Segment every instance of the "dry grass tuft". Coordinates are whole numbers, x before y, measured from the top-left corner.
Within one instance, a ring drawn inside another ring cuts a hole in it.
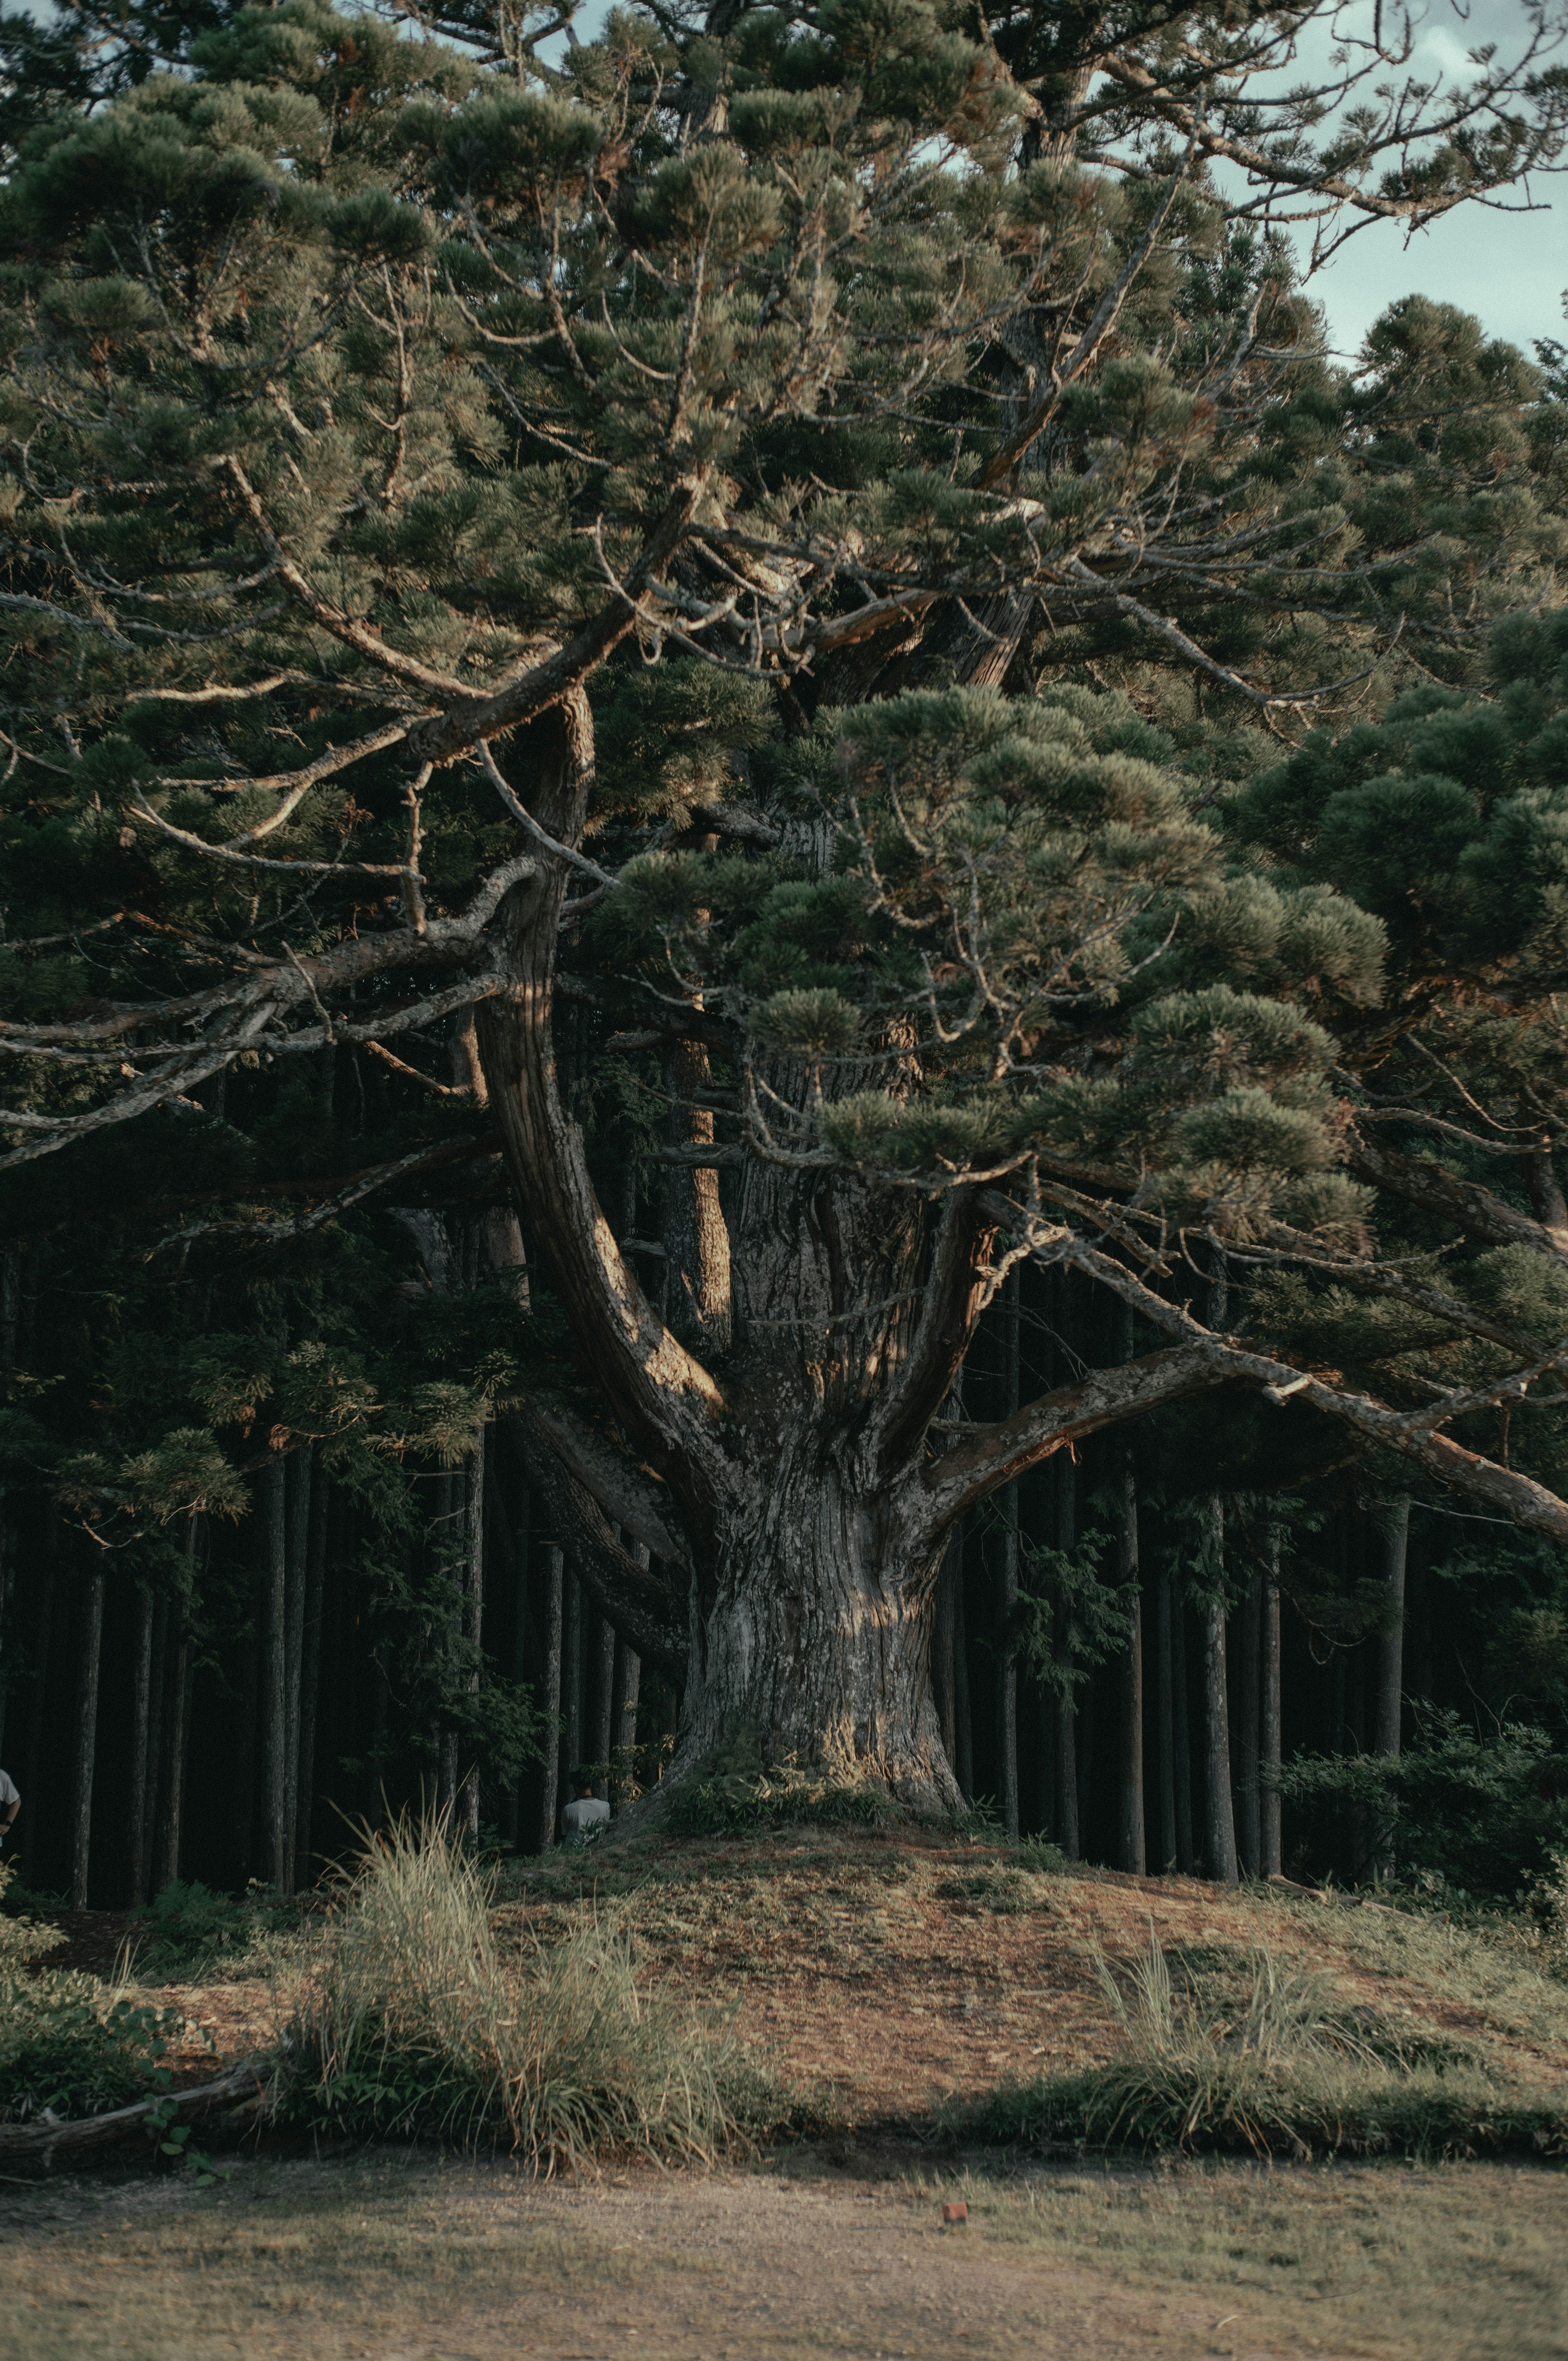
[[[467,2147],[505,2146],[535,2172],[580,2171],[609,2152],[706,2163],[746,2138],[744,2124],[767,2114],[766,2084],[744,2059],[732,2034],[678,2001],[640,1989],[626,1925],[597,1916],[549,1948],[532,1945],[503,1957],[490,1922],[491,1878],[452,1841],[444,1823],[405,1821],[368,1839],[358,1866],[344,1880],[289,2029],[275,2103],[285,2118],[360,2136],[434,2137]]]

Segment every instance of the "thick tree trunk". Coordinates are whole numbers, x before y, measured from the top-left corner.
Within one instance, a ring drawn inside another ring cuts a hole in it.
[[[1276,1779],[1282,1757],[1282,1706],[1280,1643],[1279,1536],[1277,1529],[1269,1534],[1267,1561],[1264,1576],[1261,1642],[1260,1820],[1260,1874],[1269,1878],[1282,1872],[1281,1801]]]
[[[152,1708],[155,1602],[151,1589],[142,1584],[136,1587],[131,1671],[132,1682],[132,1710],[126,1790],[125,1886],[132,1907],[146,1902],[146,1830],[148,1812],[148,1761]]]
[[[268,1466],[261,1476],[260,1527],[261,1565],[260,1571],[261,1635],[259,1700],[262,1738],[264,1865],[267,1877],[278,1892],[285,1890],[289,1805],[287,1653],[287,1462],[280,1455]]]
[[[1210,1876],[1218,1882],[1235,1883],[1238,1878],[1232,1784],[1223,1571],[1223,1503],[1214,1495],[1209,1508],[1214,1529],[1213,1589],[1202,1610],[1202,1653],[1205,1757],[1205,1856]]]
[[[1117,1545],[1117,1582],[1132,1600],[1132,1627],[1120,1663],[1120,1856],[1122,1868],[1140,1875],[1147,1872],[1145,1794],[1143,1623],[1139,1555],[1136,1478],[1132,1453],[1124,1445],[1120,1452],[1121,1499],[1118,1504]]]
[[[894,1542],[894,1504],[866,1490],[855,1469],[824,1459],[816,1426],[775,1427],[773,1460],[743,1510],[737,1507],[727,1521],[713,1596],[702,1617],[701,1662],[688,1693],[681,1767],[689,1767],[715,1746],[749,1732],[765,1763],[797,1762],[848,1780],[872,1776],[914,1809],[945,1815],[961,1803],[931,1697],[928,1649],[940,1543],[925,1567],[905,1565]]]
[[[945,1551],[938,1591],[933,1658],[933,1690],[941,1724],[944,1749],[951,1764],[958,1763],[956,1629],[957,1591],[961,1574],[961,1539],[956,1532]]]
[[[79,1641],[78,1680],[73,1752],[71,1897],[72,1909],[87,1908],[105,1575],[101,1554],[96,1564],[90,1565],[84,1577]]]
[[[537,1834],[537,1849],[543,1852],[555,1839],[560,1780],[563,1635],[564,1606],[564,1554],[559,1545],[546,1544],[543,1551],[543,1657],[539,1689],[539,1703],[545,1728],[541,1779],[541,1808]]]

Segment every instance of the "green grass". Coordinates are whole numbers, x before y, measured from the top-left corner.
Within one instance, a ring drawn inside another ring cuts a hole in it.
[[[1291,1967],[1263,1945],[1245,1959],[1226,1948],[1165,1951],[1152,1934],[1146,1956],[1121,1978],[1101,1959],[1100,1978],[1118,2037],[1115,2051],[1103,2062],[1011,2083],[951,2113],[952,2129],[1014,2146],[1069,2143],[1146,2151],[1241,2150],[1259,2155],[1437,2156],[1489,2153],[1568,2154],[1568,2093],[1522,2083],[1479,2047],[1348,2000],[1326,1973]]]
[[[1200,2350],[1258,2357],[1322,2353],[1411,2361],[1561,2361],[1568,2287],[1568,2177],[1561,2167],[1519,2162],[1248,2164],[1209,2157],[1133,2170],[1091,2161],[1037,2171],[1022,2180],[975,2168],[933,2177],[916,2184],[926,2202],[962,2199],[987,2244],[1104,2274],[1156,2301],[1201,2331]]]

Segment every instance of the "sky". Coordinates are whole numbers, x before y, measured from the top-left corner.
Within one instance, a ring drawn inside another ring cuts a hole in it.
[[[1567,337],[1563,292],[1568,286],[1568,176],[1547,175],[1528,192],[1543,211],[1504,213],[1465,204],[1407,243],[1399,225],[1377,223],[1359,232],[1311,284],[1312,294],[1325,306],[1335,349],[1352,357],[1376,315],[1400,295],[1418,291],[1475,313],[1490,334],[1519,345],[1528,357],[1539,337]],[[1520,0],[1471,0],[1463,16],[1451,0],[1429,0],[1409,70],[1427,75],[1439,67],[1459,81],[1469,77],[1468,50],[1494,39],[1505,55],[1523,43],[1527,17]],[[1311,79],[1318,59],[1305,52],[1291,81]],[[1556,61],[1568,62],[1567,43]]]

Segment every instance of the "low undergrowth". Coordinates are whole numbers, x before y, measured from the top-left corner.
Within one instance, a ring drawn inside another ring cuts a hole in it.
[[[357,2136],[433,2137],[470,2149],[505,2147],[537,2173],[581,2169],[608,2154],[639,2153],[670,2160],[710,2160],[784,2114],[765,2076],[748,2061],[731,2030],[639,1983],[625,1921],[598,1914],[557,1942],[504,1951],[490,1921],[491,1877],[437,1825],[403,1823],[369,1839],[357,1869],[345,1878],[325,1925],[287,2037],[273,2103],[286,2121]]]
[[[25,2123],[50,2114],[64,2119],[106,2113],[156,2089],[159,2063],[184,2023],[178,2012],[156,2008],[84,1972],[37,1966],[64,1938],[50,1925],[0,1915],[0,2122]],[[0,1866],[0,1899],[4,1898],[12,1872]]]
[[[1113,2056],[1094,2065],[1003,2085],[981,2102],[949,2114],[949,2125],[970,2136],[1020,2145],[1063,2142],[1153,2151],[1238,2151],[1257,2154],[1435,2157],[1518,2151],[1568,2156],[1568,2103],[1503,2076],[1475,2046],[1409,2027],[1367,2006],[1347,2006],[1326,1976],[1292,1970],[1264,1946],[1252,1951],[1243,1991],[1233,1971],[1204,1974],[1204,1963],[1164,1949],[1152,1935],[1147,1955],[1121,1982],[1101,1958],[1099,1976],[1120,2037]]]
[[[269,1890],[253,1885],[242,1898],[218,1892],[198,1882],[173,1881],[162,1888],[150,1904],[130,1914],[136,1939],[135,1971],[142,1982],[204,1982],[266,1975],[291,1956],[299,1929],[299,1914],[275,1902]]]
[[[714,1752],[672,1790],[663,1820],[668,1834],[684,1838],[752,1835],[784,1826],[873,1828],[887,1826],[898,1817],[897,1806],[884,1787],[870,1780],[845,1781],[791,1759],[764,1766],[755,1740],[745,1733]]]

